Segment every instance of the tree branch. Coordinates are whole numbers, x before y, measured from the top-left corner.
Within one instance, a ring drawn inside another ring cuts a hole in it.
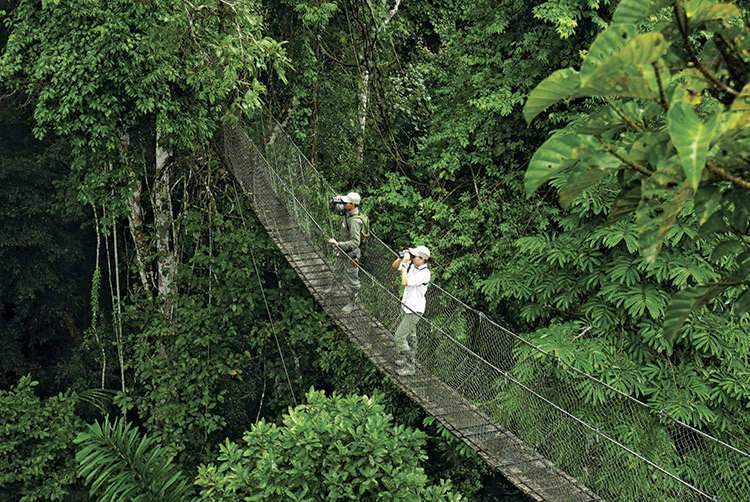
[[[628,159],[616,151],[616,149],[611,145],[607,143],[602,142],[603,145],[607,152],[611,154],[632,169],[645,175],[646,176],[652,176],[653,172],[646,168]],[[601,138],[596,138],[599,139],[601,142]]]
[[[741,179],[727,172],[723,169],[712,162],[707,160],[706,166],[709,171],[717,176],[743,188],[750,189],[750,182]]]
[[[665,111],[669,111],[669,106],[664,90],[663,83],[660,76],[659,71],[659,67],[658,62],[654,61],[652,65],[654,69],[657,82],[659,88],[660,102],[662,107]]]
[[[676,2],[673,8],[675,19],[682,38],[683,45],[690,57],[691,61],[702,74],[719,89],[727,92],[735,96],[739,94],[736,90],[727,85],[722,82],[706,68],[702,64],[699,60],[689,40],[688,35],[686,21],[683,17],[684,11],[682,7],[682,2]]]

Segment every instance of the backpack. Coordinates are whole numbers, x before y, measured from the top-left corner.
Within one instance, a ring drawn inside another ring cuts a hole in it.
[[[352,219],[360,219],[363,223],[360,234],[361,239],[360,246],[364,244],[370,232],[370,218],[365,215],[360,213],[360,214],[353,216],[352,215]]]

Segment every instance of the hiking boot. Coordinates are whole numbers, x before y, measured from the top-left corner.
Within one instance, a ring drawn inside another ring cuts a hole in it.
[[[402,367],[405,365],[409,365],[413,366],[415,363],[415,351],[411,348],[405,352],[400,352],[399,358],[395,359],[395,363],[398,367]]]
[[[415,367],[412,365],[404,365],[396,370],[396,373],[400,376],[411,376],[415,374]]]
[[[353,311],[358,308],[356,302],[358,296],[358,292],[349,292],[349,301],[342,309],[342,313],[347,314],[351,313]]]
[[[322,290],[322,293],[326,295],[340,296],[340,290],[336,285],[332,284],[326,288]]]
[[[343,307],[341,312],[345,314],[348,314],[357,309],[357,307],[356,303],[352,300],[347,304]]]

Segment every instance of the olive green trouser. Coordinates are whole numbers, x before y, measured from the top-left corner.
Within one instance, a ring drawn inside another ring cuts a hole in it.
[[[416,328],[420,318],[419,314],[403,312],[401,321],[395,333],[395,339],[397,347],[403,354],[407,354],[410,350],[416,350],[417,334]]]
[[[334,281],[344,286],[352,296],[356,295],[360,289],[360,282],[358,276],[359,268],[358,261],[359,261],[357,252],[351,259],[342,253],[342,254],[338,256],[334,264],[333,272],[334,276]]]

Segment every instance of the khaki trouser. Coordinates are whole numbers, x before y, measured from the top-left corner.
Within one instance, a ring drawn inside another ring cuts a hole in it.
[[[411,350],[416,350],[417,334],[416,326],[420,319],[419,314],[403,312],[401,321],[394,335],[397,347],[403,354],[407,354]]]
[[[334,281],[339,282],[345,286],[349,291],[351,295],[357,295],[360,289],[360,282],[358,277],[359,267],[359,251],[357,248],[356,253],[349,254],[349,256],[339,253],[333,267]]]

